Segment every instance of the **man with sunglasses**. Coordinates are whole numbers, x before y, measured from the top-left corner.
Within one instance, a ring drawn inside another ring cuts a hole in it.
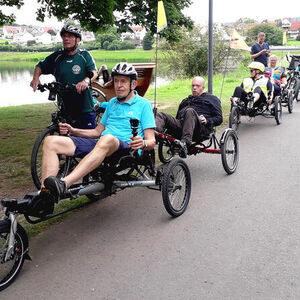
[[[265,103],[272,104],[272,97],[273,87],[271,81],[266,77],[264,75],[265,66],[259,62],[252,62],[248,67],[250,73],[250,77],[245,78],[240,86],[236,87],[232,97],[231,98],[232,103],[235,103],[239,99],[244,102],[248,109],[257,109],[261,104]],[[248,101],[247,99],[247,95],[249,92],[253,92],[252,100]]]

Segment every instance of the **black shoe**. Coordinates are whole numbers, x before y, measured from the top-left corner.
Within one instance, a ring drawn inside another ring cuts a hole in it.
[[[187,154],[188,152],[186,143],[182,141],[176,139],[174,142],[174,146],[179,149],[179,157],[183,158],[187,158]]]
[[[47,188],[54,197],[55,197],[56,201],[57,201],[65,196],[67,189],[66,182],[57,178],[58,177],[52,176],[50,176],[46,178],[44,182],[45,188]]]

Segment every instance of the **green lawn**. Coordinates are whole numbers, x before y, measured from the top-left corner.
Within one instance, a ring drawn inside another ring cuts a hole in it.
[[[96,61],[144,61],[144,62],[155,61],[155,51],[153,50],[145,51],[141,49],[136,49],[132,50],[119,50],[115,51],[99,50],[94,50],[90,51]],[[38,61],[43,59],[52,52],[1,52],[0,61],[14,61],[18,60],[29,61]],[[158,58],[161,58],[162,52],[158,50]]]

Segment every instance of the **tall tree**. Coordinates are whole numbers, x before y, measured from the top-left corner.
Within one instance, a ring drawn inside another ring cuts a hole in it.
[[[54,16],[61,20],[71,18],[77,20],[83,28],[96,32],[105,29],[105,25],[115,25],[120,32],[125,32],[130,30],[130,26],[135,25],[139,25],[145,27],[147,31],[156,32],[157,11],[157,0],[99,0],[95,1],[69,0],[37,0],[40,6],[37,11],[37,19],[42,22],[46,16]],[[173,0],[164,2],[165,9],[168,22],[168,29],[164,31],[160,34],[172,42],[178,40],[177,33],[179,29],[183,27],[192,28],[193,23],[190,18],[183,15],[182,10],[191,5],[192,0]],[[0,2],[9,2],[11,6],[16,5],[22,5],[22,0],[0,0]]]
[[[23,0],[0,0],[0,7],[7,6],[13,7],[17,7],[18,9],[24,4]],[[2,12],[2,10],[0,10],[0,26],[5,24],[6,23],[10,24],[14,22],[15,20],[15,15],[13,14],[7,15]]]

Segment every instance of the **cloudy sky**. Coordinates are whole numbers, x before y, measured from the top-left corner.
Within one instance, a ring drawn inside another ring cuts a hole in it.
[[[252,18],[258,21],[262,21],[264,19],[273,20],[286,17],[300,17],[300,7],[299,0],[289,0],[285,1],[281,0],[263,0],[265,1],[257,0],[248,1],[236,0],[213,0],[213,18],[214,22],[233,22],[241,18],[247,17]],[[13,9],[13,11],[17,17],[17,24],[53,26],[58,27],[62,25],[54,18],[50,20],[48,19],[42,24],[35,20],[35,13],[37,6],[36,0],[24,0],[25,4],[20,10]],[[205,24],[208,22],[208,6],[209,0],[194,0],[192,5],[188,8],[184,10],[184,13],[192,18],[196,23]],[[2,8],[6,13],[9,10],[2,7]]]

